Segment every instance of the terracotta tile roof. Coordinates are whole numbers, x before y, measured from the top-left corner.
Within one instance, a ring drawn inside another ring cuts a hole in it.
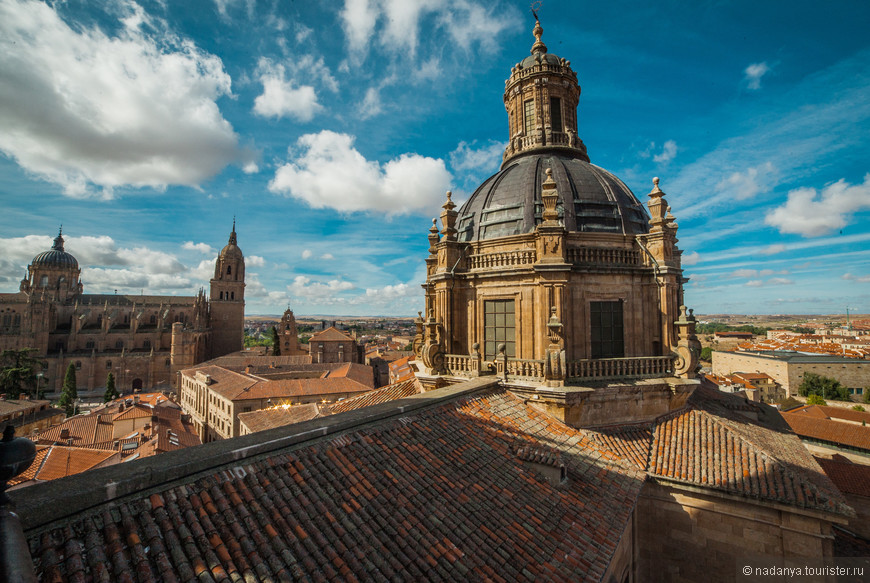
[[[52,445],[54,446],[38,446],[37,455],[29,469],[10,483],[14,485],[30,481],[48,481],[80,473],[90,469],[109,460],[112,456],[116,456],[120,459],[116,451],[87,448],[71,447]]]
[[[214,468],[214,473],[186,479],[143,496],[114,501],[41,533],[29,534],[39,580],[133,581],[160,581],[301,580],[322,581],[538,581],[549,580],[600,581],[629,522],[643,482],[643,473],[618,463],[615,454],[600,448],[585,432],[566,427],[500,389],[460,398],[398,418],[391,418],[344,433],[299,443],[242,466]],[[567,471],[567,482],[555,487],[509,452],[523,446],[556,450]]]
[[[353,338],[345,334],[333,327],[330,327],[325,330],[314,334],[309,340],[309,343],[313,343],[321,341],[340,341],[353,342]]]
[[[330,414],[334,414],[408,397],[421,392],[418,387],[416,379],[411,379],[386,386],[379,389],[361,394],[327,406],[326,412]]]
[[[839,489],[844,493],[862,495],[860,496],[870,497],[870,466],[856,464],[850,461],[841,461],[817,457],[815,457],[816,462],[822,467],[826,474]]]
[[[756,414],[763,418],[761,422],[754,422],[729,407],[729,401],[744,400],[702,386],[696,389],[688,402],[688,407],[658,419],[655,424],[648,471],[655,476],[725,491],[734,494],[849,515],[850,511],[842,496],[809,455],[797,437],[789,433],[771,408],[756,406]]]
[[[90,414],[86,415],[80,415],[66,419],[63,423],[49,428],[37,434],[37,438],[40,443],[61,443],[76,446],[87,446],[102,443],[111,442],[113,437],[113,427],[110,415]],[[62,437],[63,430],[68,430],[68,437]]]
[[[597,428],[593,433],[595,440],[612,450],[641,469],[647,469],[649,460],[649,454],[653,439],[652,424],[647,422],[642,424],[629,424],[610,427]]]
[[[320,414],[319,404],[314,403],[285,407],[278,407],[238,414],[239,422],[247,427],[250,433],[256,432],[297,423],[315,418]]]
[[[870,413],[867,412],[857,411],[847,408],[832,406],[807,405],[791,410],[788,413],[797,414],[806,414],[818,418],[840,419],[846,421],[856,423],[866,423],[870,424]]]
[[[805,414],[788,411],[781,414],[795,433],[804,438],[813,439],[868,451],[870,451],[870,426],[864,426],[828,419],[814,418]]]
[[[154,414],[154,409],[141,404],[137,404],[123,410],[113,416],[111,421],[116,421],[141,418],[150,417]]]

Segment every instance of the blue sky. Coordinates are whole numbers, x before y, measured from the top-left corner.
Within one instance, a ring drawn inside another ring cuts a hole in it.
[[[31,257],[48,247],[62,222],[68,249],[80,260],[86,292],[189,294],[207,283],[235,216],[240,244],[248,260],[247,313],[276,315],[289,305],[297,314],[411,315],[421,308],[428,229],[449,188],[460,202],[498,168],[508,129],[501,95],[512,65],[528,55],[533,40],[528,2],[465,0],[350,0],[330,2],[244,0],[57,2],[0,1],[0,291],[15,291]],[[816,2],[579,2],[546,0],[539,11],[548,51],[570,60],[580,80],[579,132],[594,163],[619,175],[642,200],[656,175],[676,217],[687,276],[686,302],[700,313],[819,313],[870,312],[870,13],[864,1]]]

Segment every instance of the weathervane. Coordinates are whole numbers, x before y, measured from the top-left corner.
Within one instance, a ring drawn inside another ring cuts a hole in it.
[[[538,19],[537,11],[542,7],[543,1],[544,0],[536,0],[531,3],[530,8],[533,15],[536,21],[540,19]]]

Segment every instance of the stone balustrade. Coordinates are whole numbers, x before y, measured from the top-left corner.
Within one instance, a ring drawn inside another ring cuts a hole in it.
[[[578,248],[567,248],[568,263],[577,264],[642,265],[641,257],[638,251],[631,249],[584,247]]]
[[[479,270],[517,266],[531,265],[535,263],[536,259],[536,253],[533,249],[516,251],[475,254],[469,257],[470,267],[471,270]]]
[[[587,359],[567,362],[567,373],[569,378],[576,379],[633,377],[657,377],[668,376],[673,372],[674,360],[672,356],[658,356],[654,357],[613,358],[597,359]]]
[[[449,354],[445,354],[445,367],[449,372],[450,375],[470,378],[479,376],[481,365],[481,356],[476,356]]]

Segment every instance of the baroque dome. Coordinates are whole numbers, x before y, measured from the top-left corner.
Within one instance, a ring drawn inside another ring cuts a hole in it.
[[[235,230],[235,220],[234,218],[232,231],[230,235],[228,243],[221,251],[219,257],[223,259],[232,259],[243,260],[243,254],[237,243],[237,236]]]
[[[557,208],[560,220],[568,232],[596,232],[635,235],[649,232],[649,218],[643,205],[623,182],[611,173],[580,158],[560,152],[539,152],[512,159],[498,172],[483,183],[460,209],[457,222],[458,240],[462,242],[529,233],[542,221],[543,206],[541,192],[547,169],[551,168],[560,199]]]
[[[31,263],[31,267],[67,268],[78,269],[78,264],[77,259],[72,255],[64,250],[64,241],[61,230],[55,239],[51,250],[43,252],[35,256]]]

